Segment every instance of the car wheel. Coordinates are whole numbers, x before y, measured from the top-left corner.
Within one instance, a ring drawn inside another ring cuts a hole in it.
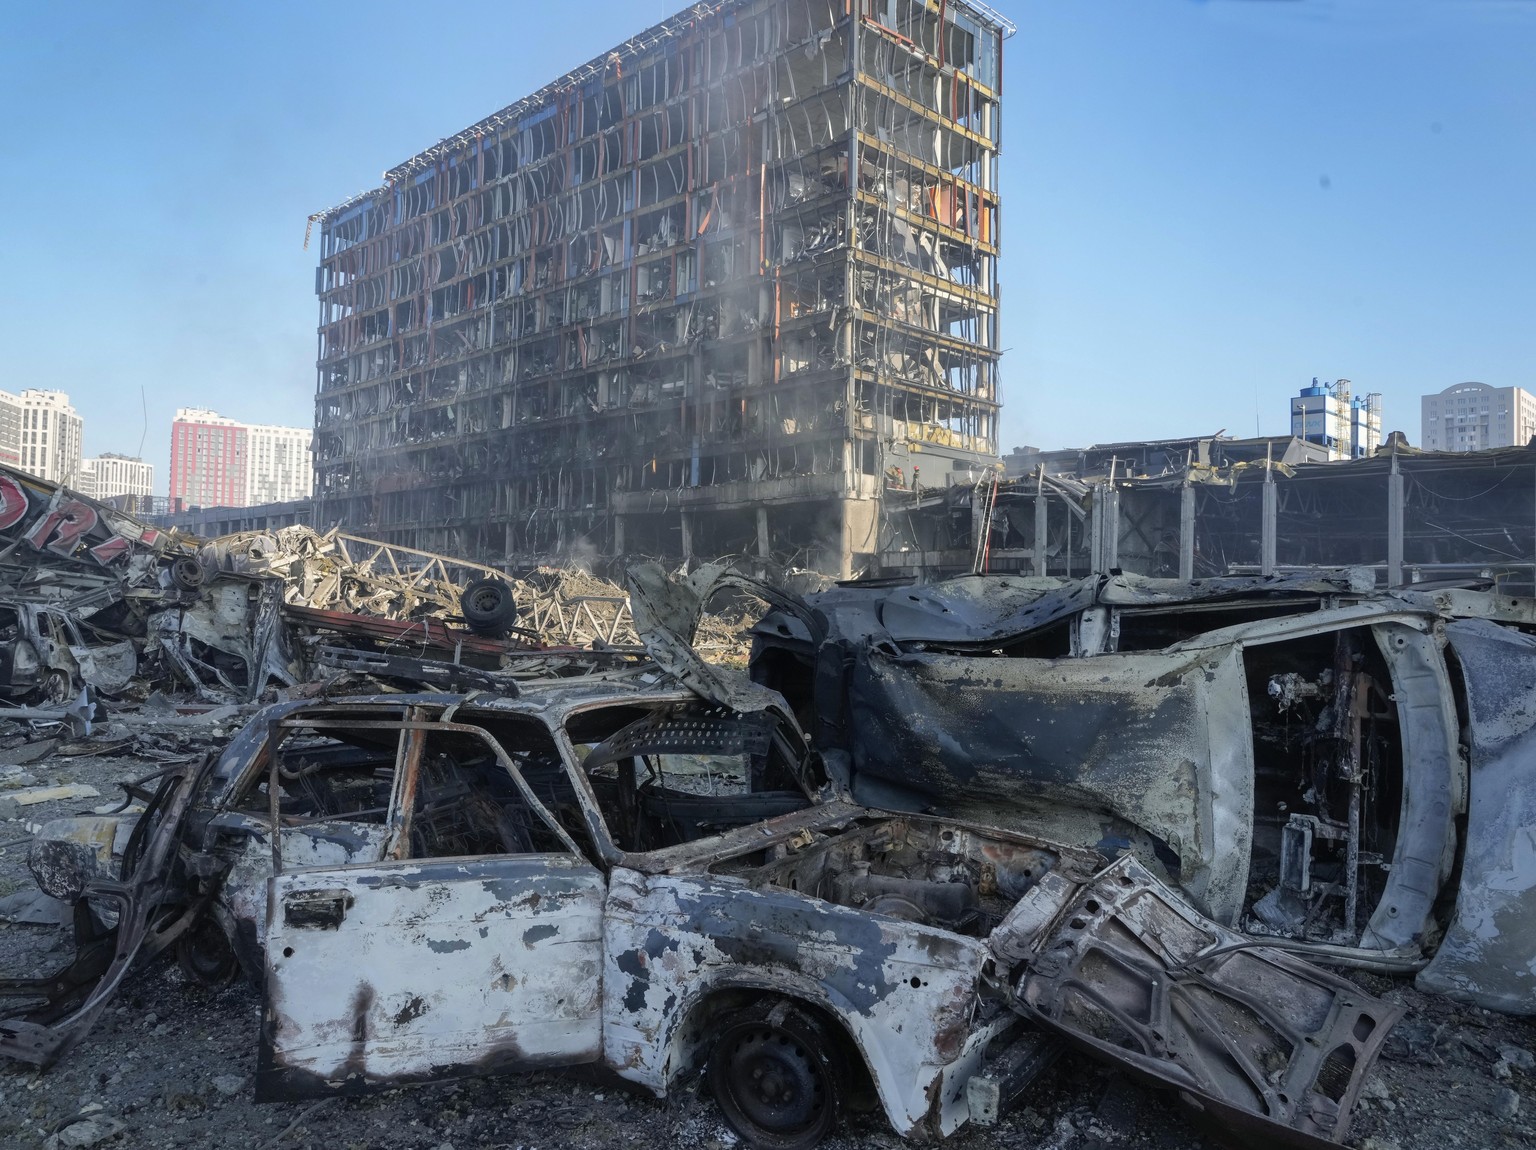
[[[468,585],[461,594],[460,611],[470,629],[479,635],[497,636],[504,635],[517,619],[518,608],[512,589],[505,581],[495,578],[484,578]]]
[[[43,694],[48,705],[58,707],[66,707],[73,702],[78,693],[73,676],[64,670],[52,669],[47,672],[42,683]]]
[[[205,572],[197,560],[188,555],[175,560],[170,566],[169,571],[171,582],[179,589],[189,591],[196,590],[202,586],[205,580]]]
[[[238,971],[238,960],[230,941],[220,924],[212,916],[204,915],[176,941],[176,952],[178,965],[189,980],[207,989],[220,989],[232,984]]]
[[[775,1150],[804,1150],[817,1144],[835,1126],[841,1106],[842,1078],[832,1057],[835,1047],[822,1024],[784,1000],[770,1000],[728,1017],[709,1054],[706,1071],[712,1094],[730,1125],[753,1146]]]

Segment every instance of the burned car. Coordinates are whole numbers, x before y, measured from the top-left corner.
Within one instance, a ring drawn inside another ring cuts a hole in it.
[[[927,584],[838,585],[802,602],[783,597],[754,630],[753,678],[785,695],[856,800],[890,808],[984,817],[1063,841],[1127,849],[1219,923],[1321,958],[1387,972],[1414,973],[1421,988],[1510,1013],[1536,1014],[1536,731],[1536,602],[1454,586],[1379,592],[1365,572],[1176,581],[1115,574],[1075,580],[973,575]]]
[[[0,984],[18,1006],[0,1026],[0,1054],[45,1066],[80,1040],[132,965],[174,944],[190,973],[213,982],[240,966],[264,986],[257,1097],[273,1100],[532,1067],[593,1064],[662,1095],[701,1062],[724,1116],[755,1146],[802,1147],[821,1139],[846,1105],[876,1105],[899,1134],[949,1134],[967,1121],[992,1122],[1065,1042],[1171,1088],[1203,1113],[1290,1146],[1318,1146],[1343,1137],[1358,1090],[1399,1010],[1289,954],[1256,945],[1203,916],[1128,855],[1116,860],[1024,833],[859,806],[828,780],[783,699],[744,680],[732,683],[733,705],[705,699],[652,669],[597,679],[529,683],[505,692],[404,694],[287,701],[260,712],[217,759],[143,784],[138,818],[63,820],[41,831],[30,862],[42,889],[77,906],[77,963],[52,979]]]

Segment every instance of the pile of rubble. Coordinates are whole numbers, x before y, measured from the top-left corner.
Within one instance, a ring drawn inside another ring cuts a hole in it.
[[[641,652],[624,589],[578,569],[541,568],[515,581],[486,566],[302,525],[206,540],[158,528],[66,489],[0,466],[0,699],[54,709],[42,718],[67,719],[60,709],[88,691],[93,698],[131,704],[157,692],[206,704],[246,703],[371,663],[360,655],[383,656],[389,669],[412,674],[410,660],[512,674],[583,673]],[[746,654],[738,628],[723,627],[717,643]]]

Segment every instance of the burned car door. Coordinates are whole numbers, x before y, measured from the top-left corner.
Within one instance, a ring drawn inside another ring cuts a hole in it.
[[[66,648],[76,664],[82,682],[111,695],[122,691],[138,671],[138,659],[134,643],[126,638],[115,642],[87,643],[75,621],[64,613],[49,611],[49,623],[55,630],[55,643]]]
[[[1016,1010],[1092,1055],[1115,1063],[1153,1085],[1175,1089],[1194,1113],[1283,1147],[1324,1147],[1343,1140],[1365,1075],[1403,1009],[1375,998],[1348,981],[1274,948],[1259,946],[1197,913],[1127,855],[1082,885],[1049,874],[1026,893],[987,941],[1000,965],[1014,981]]]
[[[1454,914],[1434,959],[1417,977],[1419,988],[1503,1012],[1536,1015],[1536,813],[1536,773],[1531,768],[1536,749],[1536,716],[1530,703],[1536,690],[1536,639],[1485,620],[1464,619],[1445,627],[1468,692],[1467,740],[1471,766],[1466,848],[1462,862]]]
[[[397,724],[399,743],[390,786],[383,859],[373,863],[274,870],[268,893],[265,1001],[257,1083],[257,1099],[270,1100],[367,1089],[447,1076],[593,1061],[601,1053],[600,980],[604,877],[585,857],[524,779],[519,764],[559,763],[558,751],[547,729],[534,719],[500,723],[501,743],[471,725],[430,721],[420,712]]]

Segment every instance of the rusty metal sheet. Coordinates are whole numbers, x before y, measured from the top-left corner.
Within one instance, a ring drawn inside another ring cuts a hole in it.
[[[290,622],[320,632],[348,635],[404,645],[411,651],[429,650],[451,655],[460,651],[496,658],[511,650],[527,649],[528,643],[479,636],[463,628],[451,627],[439,620],[427,618],[409,620],[372,617],[291,604],[282,607],[282,616]]]
[[[259,1101],[301,1097],[499,1070],[594,1061],[600,1054],[603,877],[577,857],[529,855],[390,863],[369,866],[285,872],[272,878],[268,898],[267,980],[256,1088]]]

